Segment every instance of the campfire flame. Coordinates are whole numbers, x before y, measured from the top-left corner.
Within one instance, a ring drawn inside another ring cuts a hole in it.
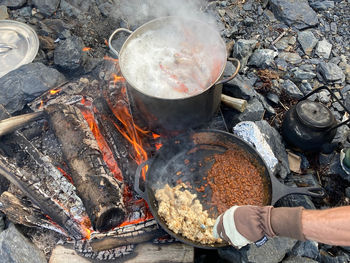
[[[86,109],[81,109],[81,111],[91,130],[98,144],[99,148],[101,151],[103,158],[104,161],[113,175],[117,180],[122,181],[123,177],[120,169],[115,159],[111,150],[98,127],[92,112]],[[86,103],[86,99],[81,101]]]

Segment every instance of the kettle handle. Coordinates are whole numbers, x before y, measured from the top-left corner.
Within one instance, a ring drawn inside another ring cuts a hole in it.
[[[327,86],[322,86],[318,88],[317,88],[306,95],[300,99],[299,98],[299,102],[306,99],[312,95],[320,91],[321,90],[327,90],[330,94],[343,108],[350,116],[350,112],[348,109],[337,97]],[[350,122],[350,118],[328,129],[328,132],[346,124],[349,122]]]
[[[114,47],[113,49],[112,42],[113,38],[117,33],[122,32],[126,32],[130,34],[131,34],[134,32],[130,30],[125,28],[118,28],[120,29],[116,29],[110,36],[108,42],[109,47],[112,52],[119,58],[119,51],[117,51]]]

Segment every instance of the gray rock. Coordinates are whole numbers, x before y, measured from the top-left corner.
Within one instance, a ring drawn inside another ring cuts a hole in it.
[[[269,0],[270,8],[273,12],[277,18],[285,22],[289,26],[294,26],[298,29],[303,29],[309,27],[314,26],[318,24],[318,20],[317,15],[313,9],[309,5],[307,0]]]
[[[233,51],[233,57],[234,57],[240,60],[242,69],[246,66],[249,58],[252,54],[253,51],[256,47],[258,43],[258,41],[254,40],[248,40],[240,39],[234,44]]]
[[[315,260],[317,260],[319,256],[318,243],[314,241],[304,241],[306,242],[299,241],[292,250],[291,255],[302,257],[306,257]]]
[[[336,82],[341,83],[345,81],[345,75],[341,69],[340,67],[333,63],[328,63],[322,62],[318,64],[317,69],[317,73],[319,74],[320,80],[322,80],[325,82]]]
[[[320,164],[321,168],[324,168],[324,172],[329,175],[336,174],[340,175],[342,178],[350,182],[350,175],[347,174],[342,168],[340,162],[340,154],[338,153],[333,153],[329,154],[320,154],[319,159]]]
[[[61,42],[55,50],[54,53],[54,63],[59,66],[66,70],[75,70],[77,69],[83,64],[84,60],[84,53],[82,50],[84,46],[83,41],[79,38],[74,36]]]
[[[350,187],[348,187],[345,189],[345,193],[346,197],[350,198]]]
[[[274,14],[270,10],[266,9],[264,10],[264,14],[269,21],[270,22],[272,23],[277,21],[277,19],[276,19]]]
[[[293,80],[300,81],[307,80],[311,80],[316,77],[316,73],[309,71],[302,70],[300,67],[296,67],[291,70]]]
[[[310,56],[314,47],[317,45],[318,41],[317,39],[311,31],[300,31],[298,34],[298,40],[301,45],[303,50],[305,54]]]
[[[95,5],[95,1],[91,0],[61,0],[60,7],[64,13],[65,13],[70,16],[77,16],[81,14],[82,13],[87,13],[91,8],[91,7]]]
[[[257,93],[258,96],[257,97],[262,104],[264,108],[265,109],[267,114],[273,115],[277,114],[276,113],[275,109],[271,106],[266,98],[261,94]]]
[[[295,99],[299,99],[303,97],[304,95],[300,90],[291,80],[287,79],[283,84],[282,87],[286,92],[289,96]]]
[[[4,5],[8,7],[15,8],[19,8],[23,6],[27,1],[28,0],[0,0],[0,5]]]
[[[257,121],[262,120],[263,116],[264,116],[265,110],[261,102],[256,98],[252,98],[252,99],[248,101],[246,109],[243,113],[239,114],[238,119],[239,122],[246,121]]]
[[[278,57],[285,60],[286,61],[292,64],[298,64],[302,62],[302,60],[300,56],[298,55],[300,54],[289,52],[282,52],[280,53],[279,53]]]
[[[30,6],[26,6],[22,8],[19,10],[19,12],[20,16],[29,17],[32,15],[32,8]]]
[[[342,251],[338,251],[337,254],[338,255],[331,255],[325,251],[321,249],[320,252],[321,257],[320,258],[320,262],[325,263],[339,263],[350,262],[350,255]]]
[[[226,66],[224,70],[223,76],[225,77],[229,77],[233,75],[232,74],[236,71],[236,67],[235,67],[234,63],[230,62],[232,61],[227,61]]]
[[[302,82],[299,87],[300,91],[305,95],[306,95],[311,92],[313,88],[312,87],[310,83],[306,81],[302,81]]]
[[[310,5],[314,10],[319,11],[328,10],[326,9],[334,8],[334,1],[326,1],[312,0],[314,1],[310,1]]]
[[[266,95],[266,96],[268,100],[269,100],[275,104],[277,104],[275,105],[279,104],[280,100],[278,95],[274,93],[270,92]]]
[[[330,95],[328,91],[324,90],[320,91],[318,94],[318,98],[321,103],[328,104],[328,103],[330,100]]]
[[[282,237],[277,237],[272,239],[271,239],[262,246],[258,247],[254,245],[250,245],[250,247],[247,253],[247,258],[249,262],[258,263],[267,263],[265,262],[273,263],[277,263],[281,261],[285,256],[293,247],[297,241],[293,239]]]
[[[332,34],[337,34],[337,29],[338,31],[337,26],[336,22],[331,22],[330,25],[330,27]]]
[[[246,17],[243,22],[244,25],[246,26],[250,26],[254,24],[255,22],[256,21],[249,17]]]
[[[272,150],[276,157],[279,161],[277,168],[277,172],[281,178],[286,178],[286,177],[290,172],[289,164],[288,159],[287,153],[284,145],[282,142],[282,138],[278,131],[274,128],[270,126],[268,122],[264,120],[260,121],[255,122],[255,123],[259,128],[265,139],[270,146]]]
[[[267,49],[257,49],[259,50],[255,50],[248,62],[248,65],[257,66],[255,67],[262,68],[266,68],[271,65],[272,65],[273,62],[275,57],[279,54],[273,50]]]
[[[324,39],[320,41],[319,41],[317,45],[315,53],[321,58],[328,59],[330,55],[332,48],[332,44],[330,43],[325,39]]]
[[[276,58],[275,61],[275,63],[278,69],[282,71],[286,71],[288,67],[288,63],[284,60],[279,58]]]
[[[0,8],[0,20],[4,20],[9,18],[9,15],[7,11],[7,7],[5,5],[1,5]]]
[[[284,37],[280,39],[275,45],[275,47],[279,50],[284,50],[288,48],[290,44],[289,41],[290,37]]]
[[[40,13],[41,13],[47,16],[51,16],[57,9],[59,4],[60,4],[60,0],[34,0],[32,1],[35,7],[39,9]]]
[[[24,65],[0,78],[0,103],[3,104],[10,113],[20,110],[28,103],[44,92],[57,86],[65,81],[65,77],[61,73],[54,69],[48,67],[41,63],[32,63]]]
[[[249,80],[245,76],[241,75],[237,75],[234,79],[224,84],[223,90],[225,94],[231,96],[248,100],[256,96],[256,92],[252,86]]]
[[[289,256],[289,257],[283,260],[282,263],[316,263],[320,261],[316,261],[306,257],[293,256]]]
[[[0,234],[0,256],[1,262],[26,263],[47,263],[46,259],[43,253],[18,231],[15,226],[11,224],[8,229],[7,229]]]
[[[2,231],[3,232],[5,228],[5,216],[0,210],[0,236]]]

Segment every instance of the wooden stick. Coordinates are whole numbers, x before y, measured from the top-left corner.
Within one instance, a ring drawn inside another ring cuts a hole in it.
[[[0,122],[0,136],[2,136],[10,133],[24,126],[30,122],[38,119],[42,117],[44,112],[40,111],[39,112],[35,112],[21,115],[2,120]]]
[[[221,102],[225,104],[227,106],[237,110],[240,112],[244,112],[246,108],[247,104],[247,101],[243,99],[240,99],[232,97],[222,94],[221,95]]]

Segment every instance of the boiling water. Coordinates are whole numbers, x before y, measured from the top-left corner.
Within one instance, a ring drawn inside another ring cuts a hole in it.
[[[171,23],[162,26],[161,28],[143,33],[130,41],[125,47],[120,59],[123,69],[123,73],[129,82],[140,91],[148,95],[156,97],[171,99],[181,98],[191,96],[200,93],[211,85],[218,77],[222,70],[226,56],[225,52],[216,32],[213,37],[213,32],[201,32],[203,27]],[[205,37],[206,33],[209,37]]]

